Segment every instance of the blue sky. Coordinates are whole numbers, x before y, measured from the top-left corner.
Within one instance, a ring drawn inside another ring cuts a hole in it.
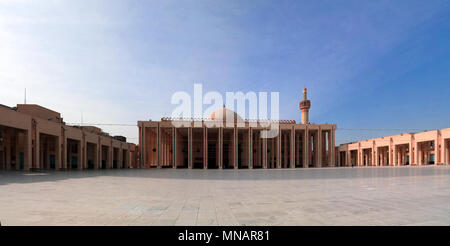
[[[450,1],[444,1],[242,1],[91,1],[15,1],[5,0],[0,3],[0,103],[12,106],[23,101],[24,88],[27,88],[27,102],[38,104],[61,112],[66,122],[80,122],[82,114],[84,123],[117,123],[134,124],[137,120],[158,119],[171,113],[175,106],[170,103],[171,95],[177,91],[193,92],[193,83],[202,83],[205,91],[257,91],[280,91],[280,118],[300,120],[298,104],[303,86],[308,87],[312,102],[310,120],[315,123],[336,123],[340,129],[337,133],[337,143],[359,140],[402,132],[390,130],[360,130],[365,129],[436,129],[450,127]],[[127,136],[133,142],[137,142],[137,128],[122,126],[102,126],[106,131]]]

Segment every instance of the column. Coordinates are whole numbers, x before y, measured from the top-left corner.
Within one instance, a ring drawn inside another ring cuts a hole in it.
[[[15,170],[20,170],[20,159],[19,142],[19,133],[15,130],[14,129],[14,134],[13,136],[15,139]]]
[[[35,166],[34,168],[38,169],[42,169],[41,162],[41,157],[40,159],[41,154],[40,145],[40,133],[36,126],[36,132],[35,149]]]
[[[109,169],[112,169],[113,167],[113,150],[114,148],[112,142],[111,140],[110,145],[108,149],[108,160],[107,165]]]
[[[84,146],[82,142],[82,140],[79,140],[77,144],[77,163],[78,161],[77,166],[78,170],[82,170],[84,167],[83,168],[84,162]]]
[[[32,145],[31,130],[26,130],[28,131],[25,131],[24,151],[24,170],[27,171],[31,168],[32,160],[31,156],[32,152]],[[5,164],[6,166],[6,163]]]
[[[359,145],[358,149],[358,153],[357,151],[358,157],[358,161],[357,159],[358,165],[358,166],[362,166],[363,164],[363,153],[361,148]]]
[[[443,153],[443,164],[449,164],[448,159],[449,153],[449,149],[445,140],[446,139],[442,139]]]
[[[435,151],[434,150],[435,156],[434,165],[438,165],[441,161],[440,156],[441,149],[439,148],[439,144],[440,145],[438,140],[439,136],[439,133],[437,137],[434,141]]]
[[[250,127],[248,129],[248,165],[249,169],[253,169],[253,144],[252,131]]]
[[[390,137],[389,150],[388,148],[389,153],[388,154],[389,162],[389,166],[393,166],[394,165],[393,162],[393,151],[392,144],[392,140]]]
[[[264,169],[268,168],[267,167],[267,156],[266,158],[267,154],[267,138],[263,138],[262,141],[263,139],[263,147],[262,152],[263,164],[262,164]]]
[[[161,143],[160,136],[161,136],[160,132],[161,130],[159,125],[158,123],[157,130],[157,153],[156,151],[157,155],[157,168],[161,168],[161,154],[160,156]]]
[[[336,166],[334,152],[335,154],[334,147],[334,143],[332,139],[333,137],[333,130],[331,129],[328,133],[328,146],[329,150],[328,165],[329,167],[333,167]]]
[[[290,133],[290,168],[295,168],[295,130],[292,126]]]
[[[118,161],[118,169],[124,168],[123,163],[123,151],[122,142],[121,145],[119,149],[118,158],[117,163]]]
[[[374,166],[378,166],[378,149],[375,143],[376,142],[373,142],[372,153],[373,153],[372,158],[372,165]]]
[[[61,150],[62,156],[62,165],[64,169],[70,169],[69,164],[67,160],[70,153],[71,148],[70,148],[68,140],[66,136],[64,134],[63,138],[62,151]],[[69,152],[66,150],[69,149]]]
[[[374,148],[373,148],[375,153],[374,158],[375,158],[374,160],[375,166],[380,166],[380,151],[378,147],[377,147],[375,143],[374,144]]]
[[[5,152],[6,160],[6,170],[10,170],[11,168],[11,143],[12,145],[11,137],[12,139],[10,131],[5,131],[5,140],[6,140],[4,144],[6,145],[6,154]]]
[[[394,150],[394,160],[393,164],[394,166],[398,166],[398,146],[394,145],[393,152]]]
[[[188,168],[191,169],[192,169],[192,127],[189,127],[188,130]]]
[[[280,141],[276,141],[276,138],[272,138],[271,141],[271,155],[270,153],[271,159],[271,167],[277,168],[277,165],[279,157],[277,155],[278,150],[278,146],[279,145],[275,146],[275,143],[277,143]],[[275,162],[275,158],[277,157],[277,162]]]
[[[421,149],[420,143],[416,142],[416,165],[421,165],[421,151],[420,147]]]
[[[351,162],[351,152],[348,148],[348,147],[347,145],[347,150],[345,150],[345,164],[346,166],[350,166],[352,165]]]
[[[317,140],[317,159],[316,167],[322,167],[322,155],[323,147],[322,138],[322,134],[323,134],[321,129],[319,125]]]
[[[334,127],[332,127],[331,134],[331,140],[330,144],[332,152],[331,158],[332,166],[335,166],[336,162],[335,157],[336,159],[336,155],[335,150],[336,152],[335,143],[335,131]]]
[[[354,166],[360,166],[360,153],[359,149],[357,149],[353,151],[356,151],[355,161]]]
[[[165,141],[164,137],[165,137],[160,131],[159,134],[159,143],[157,139],[157,168],[158,168],[162,167],[165,163]],[[159,132],[161,129],[158,129]]]
[[[177,161],[176,157],[177,158],[176,152],[177,148],[176,143],[176,138],[177,132],[175,128],[176,127],[172,127],[172,152],[173,160],[172,162],[173,168],[177,169],[175,168],[177,168],[177,164],[176,159]]]
[[[303,166],[304,168],[308,168],[310,163],[310,157],[309,159],[311,149],[309,145],[310,144],[309,133],[308,129],[307,128],[304,130],[304,134],[303,151]]]
[[[444,153],[447,153],[444,156],[444,163],[448,165],[449,163],[450,165],[450,140],[446,141],[446,139],[443,139]]]
[[[206,169],[207,169],[208,163],[208,148],[207,135],[207,131],[205,125],[203,128],[203,153],[204,151],[203,157],[204,159],[203,164],[203,168]]]
[[[141,140],[140,147],[141,163],[141,167],[144,167],[145,165],[145,134],[145,129],[144,124],[142,124],[141,129]]]
[[[63,140],[61,141],[63,141],[62,148],[62,165],[64,169],[69,169],[67,161],[68,157],[68,153],[69,155],[68,151],[67,153],[68,145],[67,137],[63,136]]]
[[[237,159],[238,153],[238,137],[237,130],[236,126],[234,126],[233,133],[233,163],[234,169],[238,169],[238,157]]]
[[[101,169],[102,168],[101,164],[102,158],[102,147],[100,137],[98,137],[98,141],[96,147],[96,158],[97,162],[96,160],[97,169]],[[141,152],[143,152],[142,150]]]
[[[124,160],[124,168],[131,168],[130,159],[130,145],[128,144],[126,144],[126,146],[124,150],[125,150],[125,155],[123,156]]]
[[[279,130],[278,135],[274,140],[274,142],[276,138],[277,145],[276,147],[276,151],[277,155],[273,158],[276,158],[276,168],[281,168],[282,159],[286,153],[284,153],[282,157],[281,152],[281,141],[283,137],[282,135],[282,131],[279,127],[278,132]]]
[[[219,161],[219,169],[222,169],[223,167],[223,129],[221,126],[219,129],[219,158],[218,157]]]
[[[412,156],[412,142],[410,141],[408,145],[408,147],[409,153],[408,151],[409,157],[409,165],[411,165],[413,157]]]
[[[300,158],[301,158],[300,151],[303,151],[303,146],[304,144],[303,142],[301,146],[301,134],[297,134],[295,127],[293,133],[294,137],[293,145],[294,149],[294,165],[300,164],[301,163],[303,168],[303,162],[304,164],[303,158],[301,161]]]
[[[284,152],[283,156],[284,160],[284,166],[285,164],[284,168],[289,168],[290,164],[288,162],[288,152],[290,153],[290,151],[288,151],[288,147],[287,142],[288,144],[288,138],[289,140],[288,134],[285,134],[284,137]]]

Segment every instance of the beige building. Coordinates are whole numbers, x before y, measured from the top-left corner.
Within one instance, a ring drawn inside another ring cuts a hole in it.
[[[58,112],[34,104],[20,104],[13,108],[0,105],[0,170],[29,170],[52,169],[56,170],[118,168],[186,168],[219,169],[286,168],[327,167],[342,166],[392,166],[446,164],[450,164],[450,128],[416,133],[407,133],[344,144],[335,148],[335,136],[336,124],[310,124],[309,119],[309,110],[311,105],[304,88],[303,99],[299,105],[302,117],[301,125],[292,120],[268,121],[244,120],[236,113],[223,107],[204,119],[179,119],[163,118],[159,121],[138,121],[139,135],[139,146],[126,142],[126,138],[119,136],[113,137],[94,126],[67,126]],[[271,128],[267,123],[276,123],[278,135],[267,138],[262,138],[263,133]]]
[[[355,142],[353,143],[343,144],[336,148],[338,164],[341,166],[392,166],[415,165],[449,164],[450,156],[450,128],[445,129],[429,131],[417,133],[407,133]]]
[[[12,108],[0,104],[0,169],[13,170],[28,170],[51,169],[57,170],[74,169],[124,168],[136,167],[136,148],[134,144],[126,142],[124,137],[112,137],[93,126],[69,126],[64,123],[59,113],[38,105],[28,104],[20,104]]]
[[[179,119],[163,118],[159,121],[138,121],[139,133],[140,160],[143,167],[198,168],[206,169],[273,168],[298,168],[335,166],[335,136],[336,124],[310,124],[308,115],[311,103],[306,97],[306,88],[304,93],[304,100],[300,102],[300,108],[302,112],[302,123],[298,124],[293,120],[277,121],[279,134],[271,138],[261,138],[263,131],[268,130],[268,126],[263,126],[268,121],[259,121],[245,120],[231,110],[224,108],[219,109],[204,119]],[[230,120],[231,115],[231,125],[227,124]]]

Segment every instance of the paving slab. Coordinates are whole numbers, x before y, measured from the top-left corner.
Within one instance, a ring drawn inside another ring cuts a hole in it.
[[[0,171],[0,220],[2,225],[450,225],[450,166],[426,166],[424,167],[372,167],[334,168],[226,170],[148,169],[96,170],[74,171],[43,171],[36,173],[13,171]]]

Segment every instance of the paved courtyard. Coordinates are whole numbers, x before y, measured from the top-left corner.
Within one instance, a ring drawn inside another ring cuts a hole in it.
[[[429,166],[421,167],[330,168],[283,170],[185,170],[152,169],[104,170],[30,173],[24,172],[0,172],[0,220],[2,225],[450,225],[450,166]]]

